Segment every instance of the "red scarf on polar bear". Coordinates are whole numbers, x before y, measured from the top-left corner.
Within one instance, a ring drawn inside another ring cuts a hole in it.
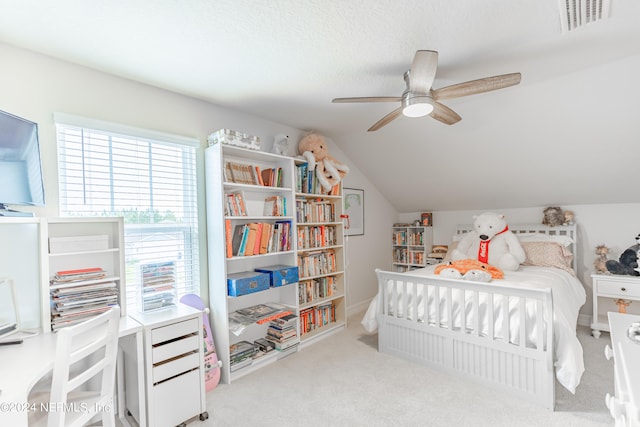
[[[491,241],[491,239],[487,240],[480,240],[480,242],[478,252],[478,259],[479,261],[484,263],[488,263],[489,249],[489,245]],[[509,230],[508,225],[506,225],[504,230],[503,230],[492,237],[492,238]]]

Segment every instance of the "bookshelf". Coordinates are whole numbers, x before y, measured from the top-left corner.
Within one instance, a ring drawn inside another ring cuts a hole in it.
[[[293,162],[292,158],[218,143],[205,149],[207,222],[209,267],[209,302],[212,330],[218,358],[222,361],[221,382],[229,383],[289,353],[273,351],[247,362],[231,364],[232,354],[235,363],[238,348],[242,348],[245,342],[251,343],[266,336],[270,323],[254,323],[238,325],[235,321],[237,311],[261,304],[278,304],[289,309],[297,315],[297,286],[293,284],[279,287],[270,287],[260,291],[237,296],[229,296],[227,278],[245,272],[276,265],[296,266],[295,243],[292,239],[294,223]]]
[[[86,315],[96,314],[114,304],[120,304],[122,317],[126,315],[124,252],[124,227],[122,218],[48,218],[42,220],[42,239],[45,249],[43,272],[42,295],[49,298],[43,298],[43,329],[47,331],[56,330],[75,321],[80,321]]]
[[[338,195],[330,196],[306,193],[296,184],[300,181],[299,168],[304,162],[300,159],[218,143],[209,146],[205,151],[208,250],[209,262],[209,301],[211,321],[217,354],[223,365],[221,369],[221,382],[228,383],[271,363],[331,333],[346,327],[346,315],[342,225],[339,219],[342,207],[342,197]],[[299,268],[300,282],[230,297],[227,279],[241,273],[276,266],[297,266],[300,260],[316,253],[333,254],[334,271],[304,276]],[[269,322],[240,323],[237,316],[246,309],[264,304],[277,306],[297,316],[288,322],[293,324],[299,339],[293,346],[277,345],[274,349],[247,360],[253,353],[246,343],[262,342],[274,325]],[[299,287],[303,280],[331,285],[331,295],[316,296],[313,300],[301,302]],[[336,319],[327,324],[308,331],[302,329],[301,314],[306,315],[316,309],[320,319]],[[319,209],[317,216],[298,218],[298,208],[302,203]],[[298,236],[306,234],[310,240],[304,246]],[[326,307],[331,307],[331,316],[327,316]],[[249,233],[257,228],[252,241]],[[332,210],[335,215],[327,217]]]
[[[433,234],[432,227],[420,226],[392,226],[392,261],[393,271],[402,272],[424,267],[433,263],[433,262],[428,256],[431,252],[433,244]]]
[[[346,287],[344,255],[344,237],[343,222],[341,216],[343,212],[342,187],[337,185],[329,194],[321,194],[320,187],[303,160],[295,160],[296,224],[296,254],[299,271],[298,299],[299,309],[301,341],[302,346],[308,345],[328,334],[344,329],[346,325]]]

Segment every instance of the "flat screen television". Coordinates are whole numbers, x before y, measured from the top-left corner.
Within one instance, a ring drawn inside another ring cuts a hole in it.
[[[45,202],[37,123],[21,118],[0,110],[0,216],[33,216],[29,213],[22,213],[9,208],[9,205],[26,206],[44,206]]]

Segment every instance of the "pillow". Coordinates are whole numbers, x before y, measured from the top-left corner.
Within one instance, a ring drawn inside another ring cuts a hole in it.
[[[554,267],[564,270],[576,275],[571,266],[573,255],[564,245],[551,241],[526,241],[521,243],[525,252],[526,258],[522,265],[529,266]]]
[[[552,235],[540,233],[524,233],[520,234],[516,234],[521,243],[524,242],[554,242],[559,244],[565,247],[567,247],[574,243],[573,239],[568,236],[564,235]]]

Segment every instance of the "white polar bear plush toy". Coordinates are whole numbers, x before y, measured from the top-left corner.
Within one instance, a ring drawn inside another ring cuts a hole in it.
[[[504,270],[517,270],[520,264],[525,261],[525,253],[516,235],[510,231],[504,215],[487,212],[474,217],[473,230],[465,233],[452,253],[452,260],[473,259],[486,263]]]

